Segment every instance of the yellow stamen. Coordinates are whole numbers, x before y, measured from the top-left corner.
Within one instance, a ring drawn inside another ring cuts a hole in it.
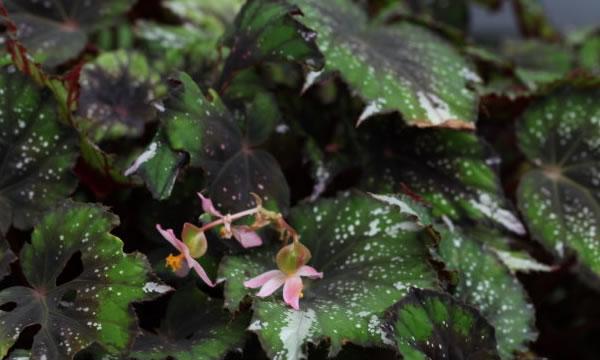
[[[166,265],[171,268],[173,272],[175,272],[181,269],[183,265],[184,257],[183,253],[177,256],[173,256],[171,253],[166,259]]]
[[[299,296],[301,298],[305,297],[304,296],[304,294],[302,291]]]

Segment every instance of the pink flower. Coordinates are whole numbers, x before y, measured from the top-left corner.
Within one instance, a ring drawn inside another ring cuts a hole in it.
[[[169,255],[166,260],[167,266],[171,268],[178,276],[183,277],[187,275],[192,268],[204,282],[211,287],[216,286],[210,279],[205,271],[199,263],[192,256],[192,249],[184,242],[178,239],[175,235],[172,229],[164,230],[158,223],[156,227],[163,237],[181,253],[177,256]],[[191,224],[185,223],[182,233],[182,237],[187,240],[188,238],[196,241],[191,242],[201,245],[195,245],[197,258],[201,256],[206,252],[206,240],[203,233],[198,231],[199,229]]]
[[[294,310],[299,310],[299,300],[302,296],[303,285],[301,277],[306,277],[314,279],[323,277],[323,273],[317,271],[311,266],[304,265],[291,274],[287,274],[280,270],[274,270],[268,271],[254,278],[244,282],[244,286],[248,288],[261,288],[256,296],[263,298],[271,295],[279,288],[283,285],[283,298],[286,304],[290,305]]]
[[[262,240],[259,235],[248,226],[244,225],[232,225],[232,222],[241,217],[252,214],[252,210],[248,211],[244,211],[238,214],[230,215],[231,214],[224,215],[217,210],[211,200],[205,197],[201,193],[197,193],[201,200],[203,211],[211,215],[220,219],[223,225],[222,233],[222,237],[230,239],[232,236],[245,248],[250,248],[262,245]]]

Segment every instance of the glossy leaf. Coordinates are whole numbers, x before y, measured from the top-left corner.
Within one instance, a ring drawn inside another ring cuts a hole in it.
[[[431,204],[433,216],[437,218],[446,217],[453,221],[489,221],[522,235],[525,231],[519,220],[512,211],[509,203],[505,200],[495,167],[500,161],[487,145],[483,143],[473,134],[450,129],[409,129],[393,135],[392,143],[383,156],[379,156],[370,163],[372,171],[378,177],[372,177],[368,186],[378,192],[382,192],[382,188],[389,192],[397,192],[403,183]],[[401,137],[402,141],[393,140]]]
[[[122,241],[108,232],[118,224],[118,218],[97,205],[68,202],[44,217],[34,231],[31,244],[24,245],[19,256],[23,272],[30,286],[12,286],[0,292],[0,304],[15,303],[15,309],[0,312],[0,352],[4,355],[24,329],[37,324],[42,327],[33,339],[32,356],[38,359],[70,359],[80,350],[97,341],[112,353],[121,352],[129,346],[137,326],[130,303],[134,301],[142,301],[171,289],[153,281],[149,274],[149,265],[142,254],[123,254]],[[72,280],[61,283],[63,269],[73,257],[80,257],[83,268],[82,272]]]
[[[560,257],[564,256],[566,248],[574,249],[583,265],[600,275],[600,238],[598,232],[600,225],[600,105],[598,101],[600,94],[598,90],[576,90],[562,89],[535,103],[527,110],[518,124],[517,135],[520,148],[532,164],[532,168],[522,176],[517,193],[519,207],[533,236]]]
[[[457,270],[459,281],[452,293],[455,297],[479,310],[495,329],[498,351],[501,359],[513,359],[515,351],[526,351],[528,342],[535,340],[537,336],[534,325],[535,317],[533,306],[529,303],[526,292],[518,280],[495,254],[493,246],[489,246],[500,236],[490,231],[464,234],[460,229],[449,230],[439,226],[435,228],[440,232],[442,239],[439,246],[439,254],[449,270]]]
[[[6,233],[11,224],[20,229],[28,229],[37,222],[44,212],[69,195],[74,189],[77,182],[71,171],[77,156],[76,149],[76,134],[63,127],[58,121],[59,107],[50,92],[39,87],[25,75],[10,67],[5,67],[0,70],[0,144],[0,233]]]
[[[157,334],[146,332],[137,339],[131,354],[134,358],[141,360],[162,359],[169,357],[180,360],[213,359],[221,359],[229,352],[235,349],[241,349],[246,339],[246,329],[250,318],[245,314],[239,314],[235,318],[223,309],[219,301],[210,298],[195,287],[188,286],[177,291],[170,301],[165,317]]]
[[[499,359],[496,350],[496,343],[494,335],[494,329],[476,310],[465,305],[445,294],[426,290],[413,289],[407,297],[395,305],[389,313],[387,319],[386,330],[394,340],[404,359],[469,359],[476,360]]]
[[[225,39],[224,44],[230,48],[230,54],[226,60],[220,82],[220,87],[225,88],[237,72],[265,61],[295,61],[304,64],[312,70],[316,71],[322,68],[324,64],[323,59],[315,43],[316,33],[300,23],[298,17],[303,14],[297,6],[284,0],[252,0],[245,3],[234,22],[235,31],[229,34]]]
[[[128,53],[123,51],[105,53],[98,57],[94,62],[86,64],[81,71],[77,114],[79,130],[96,141],[113,139],[124,136],[137,137],[143,135],[145,127],[148,123],[156,119],[156,110],[151,103],[157,96],[157,76],[153,74],[144,56],[138,53]]]
[[[46,66],[53,67],[64,63],[78,56],[87,43],[89,34],[114,23],[127,12],[134,2],[133,0],[94,0],[82,1],[61,0],[49,1],[27,0],[4,0],[12,20],[18,25],[17,37],[34,55],[37,60],[43,62]]]
[[[416,224],[413,218],[393,207],[365,195],[353,194],[344,194],[333,200],[321,200],[313,204],[293,208],[291,216],[291,225],[297,229],[303,242],[312,251],[312,259],[308,264],[324,274],[323,280],[304,280],[304,289],[299,312],[284,305],[280,292],[266,299],[254,298],[254,315],[250,330],[257,333],[266,351],[272,358],[299,359],[305,356],[307,343],[318,343],[326,338],[330,338],[330,355],[336,354],[344,343],[349,342],[361,345],[380,345],[389,343],[380,329],[380,317],[385,309],[406,295],[410,287],[427,288],[439,288],[436,271],[429,262],[430,248],[433,244],[430,233]],[[241,300],[252,292],[243,286],[244,281],[276,267],[273,258],[278,248],[273,246],[244,255],[227,257],[221,265],[220,274],[226,280],[225,289],[226,307],[235,310]]]
[[[235,119],[214,92],[209,93],[212,99],[206,98],[190,77],[183,73],[178,76],[179,83],[173,90],[170,97],[165,103],[165,112],[160,115],[164,124],[166,135],[174,150],[188,152],[192,166],[198,166],[205,170],[210,182],[209,191],[210,197],[218,208],[231,212],[244,210],[254,205],[254,199],[250,193],[256,193],[269,205],[285,211],[289,205],[289,190],[285,179],[277,162],[269,153],[252,147],[253,142],[244,137]]]
[[[407,123],[422,126],[439,126],[461,128],[475,128],[476,96],[466,85],[472,82],[478,82],[479,78],[470,64],[445,41],[425,28],[405,22],[389,26],[375,26],[368,23],[366,14],[349,0],[322,1],[316,0],[299,0],[298,4],[304,15],[300,20],[317,33],[317,43],[326,60],[325,72],[338,71],[342,77],[368,103],[358,123],[375,114],[399,111]]]

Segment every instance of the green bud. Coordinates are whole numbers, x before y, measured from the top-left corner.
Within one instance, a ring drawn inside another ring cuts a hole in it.
[[[199,258],[205,254],[207,250],[207,240],[205,234],[197,227],[189,223],[185,223],[183,227],[182,235],[182,239],[185,244],[190,250],[190,255],[194,258]]]
[[[278,253],[276,257],[276,262],[280,270],[286,274],[292,274],[296,272],[299,268],[307,264],[311,258],[311,254],[309,249],[298,241],[296,241],[291,244],[283,247]]]

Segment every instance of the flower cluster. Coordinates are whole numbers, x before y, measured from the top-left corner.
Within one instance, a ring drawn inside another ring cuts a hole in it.
[[[279,269],[269,271],[245,282],[244,285],[249,288],[261,288],[257,294],[258,297],[268,297],[283,285],[283,300],[294,309],[299,310],[299,300],[303,295],[303,285],[301,277],[315,278],[322,278],[323,274],[306,265],[312,256],[309,249],[300,242],[298,233],[286,222],[281,214],[265,209],[262,205],[262,200],[257,195],[253,194],[256,203],[256,207],[233,214],[223,214],[217,210],[211,200],[199,193],[203,211],[214,219],[201,227],[186,222],[183,227],[180,240],[171,229],[163,229],[160,225],[156,225],[157,229],[165,239],[179,251],[178,255],[169,255],[166,259],[166,264],[177,275],[182,277],[187,275],[192,268],[202,280],[209,286],[213,287],[217,284],[212,281],[197,260],[206,253],[208,246],[206,231],[219,227],[219,235],[225,239],[235,238],[245,248],[252,248],[262,245],[262,240],[256,231],[266,226],[271,225],[279,232],[281,240],[286,244],[291,240],[291,244],[283,246],[276,256],[276,262]],[[255,217],[252,225],[239,225],[234,223],[249,216]]]

